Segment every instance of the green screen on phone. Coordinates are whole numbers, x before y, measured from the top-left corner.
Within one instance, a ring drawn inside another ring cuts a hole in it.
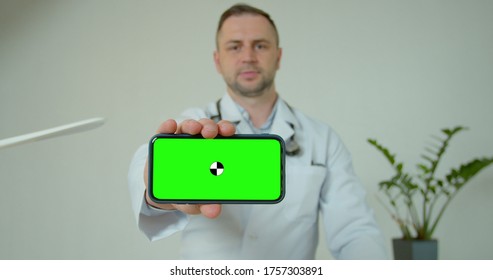
[[[278,203],[284,196],[284,141],[279,136],[267,134],[257,135],[236,135],[232,137],[223,137],[211,139],[207,139],[185,135],[160,134],[153,137],[150,142],[149,153],[149,186],[151,197],[155,202],[163,203]]]

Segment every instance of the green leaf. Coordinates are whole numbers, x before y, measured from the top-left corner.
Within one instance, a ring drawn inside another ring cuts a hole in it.
[[[434,195],[436,192],[436,186],[432,185],[429,185],[428,188]]]
[[[396,165],[396,168],[399,173],[401,173],[403,169],[403,165],[404,164],[400,163]]]
[[[428,174],[430,171],[430,169],[426,166],[423,164],[419,164],[417,165],[418,169],[419,169],[423,171],[423,174]]]
[[[448,138],[450,138],[455,134],[463,130],[466,130],[467,128],[468,127],[458,126],[451,129],[442,129],[442,132],[447,135]]]
[[[439,150],[437,152],[437,148],[425,147],[425,151],[429,152],[430,154],[435,155],[437,154]]]
[[[484,157],[486,158],[474,159],[466,163],[461,165],[458,169],[452,169],[449,174],[446,175],[446,179],[448,183],[454,185],[458,189],[464,185],[477,174],[483,169],[493,163],[493,157],[489,158]]]
[[[382,152],[387,159],[390,163],[393,166],[395,162],[395,156],[390,153],[388,149],[378,143],[377,140],[373,139],[368,139],[367,141],[375,147],[381,152]]]
[[[430,157],[426,155],[421,155],[421,157],[427,161],[428,161],[433,164],[435,161],[435,160]]]

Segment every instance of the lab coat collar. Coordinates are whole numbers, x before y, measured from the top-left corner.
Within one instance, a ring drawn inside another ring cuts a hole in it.
[[[271,134],[276,134],[282,137],[285,141],[291,138],[294,134],[294,130],[299,127],[300,124],[294,114],[293,109],[281,98],[280,98],[276,114],[274,118],[271,130]],[[222,118],[237,124],[237,132],[242,134],[253,133],[248,124],[244,121],[240,112],[232,98],[227,93],[221,98],[220,107]]]

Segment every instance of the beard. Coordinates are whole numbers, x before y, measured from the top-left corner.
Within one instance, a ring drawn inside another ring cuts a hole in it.
[[[231,90],[236,93],[244,97],[257,97],[263,95],[267,90],[273,86],[274,80],[274,75],[263,75],[263,72],[259,71],[260,76],[260,80],[254,85],[248,86],[242,84],[236,79],[225,79],[226,83]],[[257,70],[259,69],[254,69]]]

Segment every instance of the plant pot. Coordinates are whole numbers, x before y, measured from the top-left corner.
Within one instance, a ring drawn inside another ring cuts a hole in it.
[[[438,260],[438,241],[434,239],[430,240],[411,240],[399,239],[395,238],[397,239],[393,239],[393,244],[394,260]]]

